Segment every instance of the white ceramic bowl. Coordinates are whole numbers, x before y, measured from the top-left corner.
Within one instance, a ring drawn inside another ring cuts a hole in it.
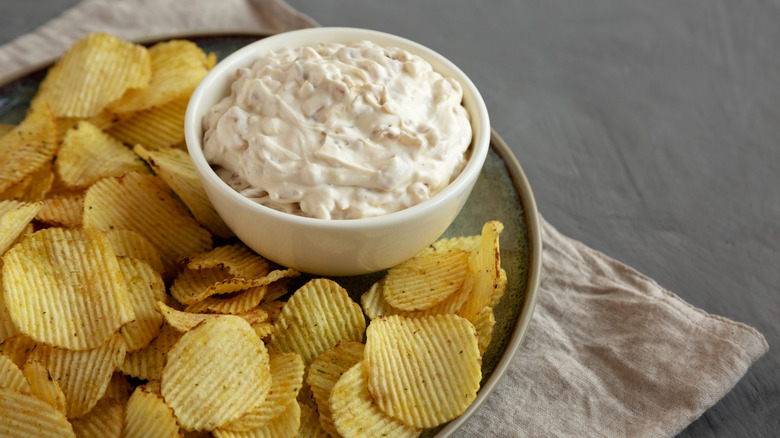
[[[453,221],[465,203],[479,175],[489,149],[491,135],[487,109],[482,98],[473,83],[459,68],[439,54],[419,44],[394,35],[365,29],[320,27],[277,34],[260,40],[238,50],[217,64],[202,81],[191,96],[185,118],[185,136],[188,149],[206,192],[217,211],[239,239],[259,254],[279,264],[312,274],[337,276],[366,274],[388,268],[410,258],[437,239]],[[400,211],[377,217],[347,220],[329,220],[303,217],[278,211],[256,203],[237,193],[218,177],[206,161],[202,151],[203,117],[210,108],[228,94],[237,68],[250,66],[257,58],[271,51],[287,47],[298,47],[319,42],[335,42],[346,43],[368,39],[379,45],[399,47],[424,58],[441,74],[459,81],[464,89],[463,105],[470,114],[473,134],[469,160],[463,171],[450,185],[427,201]]]

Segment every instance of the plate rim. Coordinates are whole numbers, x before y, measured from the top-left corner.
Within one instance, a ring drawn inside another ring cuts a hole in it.
[[[528,276],[523,302],[508,344],[488,379],[480,388],[475,399],[462,414],[448,423],[433,436],[437,438],[449,437],[467,422],[482,405],[506,373],[511,363],[521,347],[534,313],[538,297],[541,279],[543,245],[540,219],[532,189],[525,173],[511,149],[495,130],[491,128],[490,146],[503,160],[523,208],[529,247]],[[151,44],[158,41],[173,39],[189,39],[215,37],[256,37],[261,38],[278,33],[278,31],[262,31],[254,29],[230,29],[184,32],[162,33],[128,40],[138,44]],[[5,76],[0,78],[0,87],[5,87],[18,80],[47,68],[54,64],[60,55],[21,68]]]

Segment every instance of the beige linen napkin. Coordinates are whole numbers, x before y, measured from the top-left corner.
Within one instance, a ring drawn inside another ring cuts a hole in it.
[[[536,310],[524,342],[507,373],[484,404],[455,435],[459,437],[484,436],[512,437],[517,436],[625,436],[662,437],[675,435],[727,393],[768,346],[763,336],[748,326],[702,312],[636,271],[557,232],[551,225],[542,220],[544,248],[541,289]],[[128,0],[122,1],[86,0],[43,27],[0,48],[0,78],[61,54],[72,42],[90,31],[105,31],[130,39],[164,34],[233,29],[253,29],[274,31],[313,26],[317,24],[279,0]]]

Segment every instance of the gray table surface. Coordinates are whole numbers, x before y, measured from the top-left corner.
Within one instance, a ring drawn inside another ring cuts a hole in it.
[[[324,25],[364,27],[400,34],[442,52],[471,76],[486,100],[493,126],[510,146],[530,179],[541,214],[562,232],[633,267],[697,307],[751,325],[767,336],[771,351],[756,362],[730,393],[681,433],[681,437],[767,437],[780,435],[780,132],[780,2],[753,0],[737,2],[725,0],[590,0],[516,1],[412,0],[373,2],[354,0],[289,0],[290,5]],[[77,2],[72,0],[0,1],[0,44],[31,31]]]

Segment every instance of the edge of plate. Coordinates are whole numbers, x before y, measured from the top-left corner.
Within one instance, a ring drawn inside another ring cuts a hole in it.
[[[504,354],[497,364],[489,378],[479,391],[476,398],[463,414],[449,423],[435,435],[435,438],[445,438],[450,436],[462,426],[482,404],[497,385],[506,372],[517,353],[523,341],[535,309],[541,277],[542,257],[542,248],[541,225],[535,200],[528,180],[521,166],[509,147],[495,130],[491,129],[491,145],[504,161],[524,208],[529,240],[529,262],[528,281],[522,307]]]

